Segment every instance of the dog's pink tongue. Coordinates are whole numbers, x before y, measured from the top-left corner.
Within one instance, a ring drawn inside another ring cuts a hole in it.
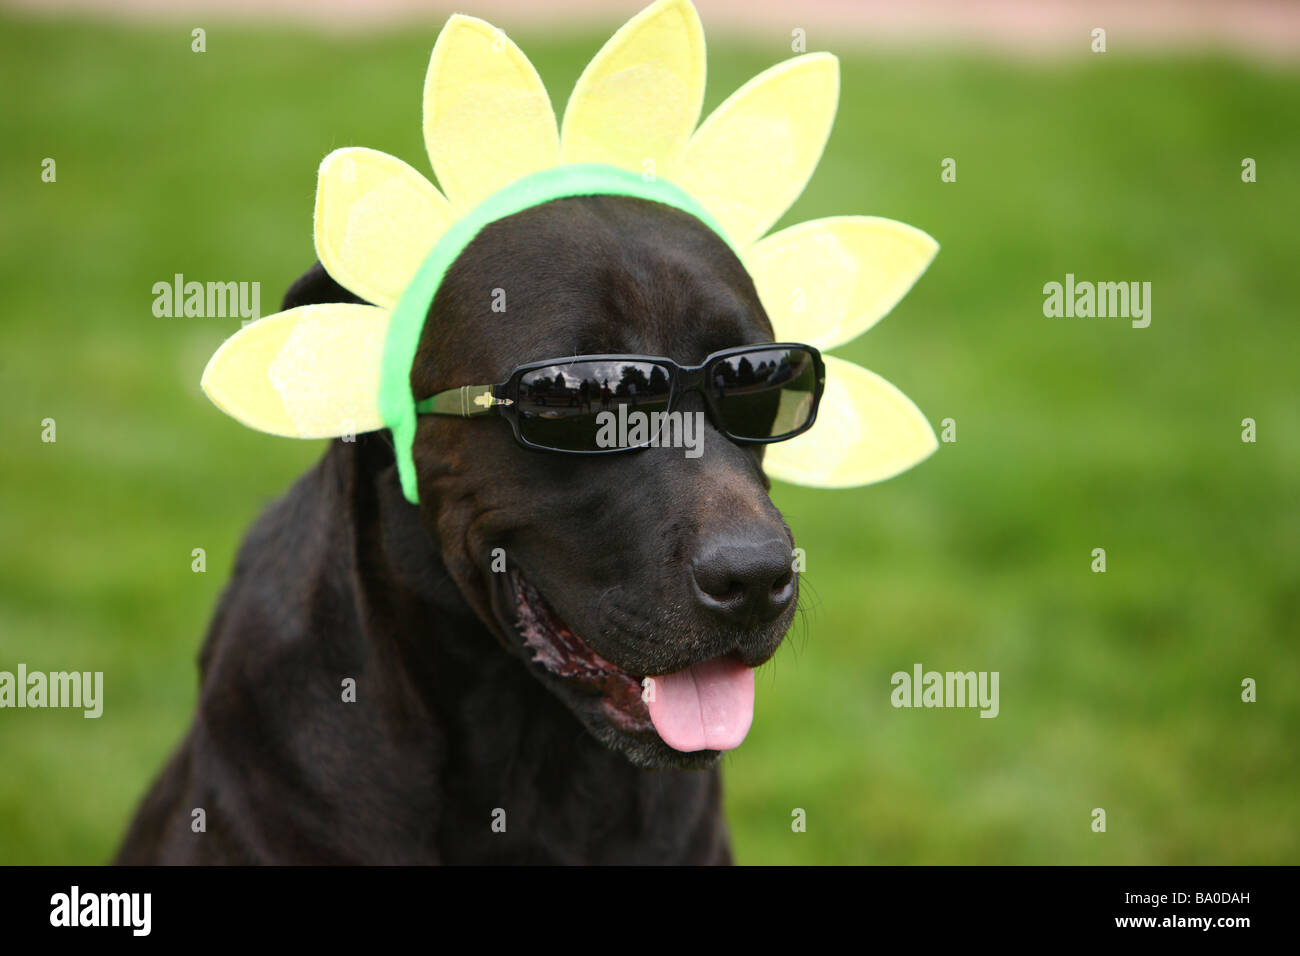
[[[735,749],[743,741],[752,723],[754,695],[754,671],[733,657],[719,657],[677,672],[652,678],[654,690],[647,704],[652,721],[661,738],[672,748],[684,752]]]

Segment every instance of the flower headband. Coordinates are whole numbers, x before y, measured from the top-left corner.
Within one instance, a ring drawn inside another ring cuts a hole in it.
[[[338,283],[373,305],[321,304],[293,308],[252,322],[222,344],[203,371],[202,389],[221,410],[251,428],[288,437],[322,438],[390,428],[405,498],[419,502],[412,452],[417,415],[409,377],[425,318],[444,274],[484,225],[560,196],[625,194],[674,206],[697,217],[726,241],[746,265],[779,341],[802,341],[825,350],[855,339],[890,311],[930,264],[939,246],[926,232],[879,217],[845,216],[808,221],[760,239],[801,193],[823,152],[838,103],[838,60],[828,52],[796,56],[755,76],[697,126],[705,85],[705,42],[698,15],[689,0],[658,0],[619,29],[589,63],[577,83],[558,128],[548,94],[531,62],[501,31],[476,18],[453,14],[434,45],[424,89],[424,139],[441,191],[401,159],[370,149],[349,146],[330,153],[320,165],[314,223],[315,248],[321,264]],[[879,376],[851,362],[825,355],[826,383],[820,416],[808,433],[765,449],[765,469],[772,477],[814,487],[850,487],[890,478],[920,462],[938,447],[931,425],[911,400]]]

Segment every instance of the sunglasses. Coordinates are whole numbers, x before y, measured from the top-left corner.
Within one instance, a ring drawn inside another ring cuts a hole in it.
[[[417,413],[467,417],[494,412],[510,420],[517,442],[528,448],[577,454],[600,454],[651,446],[686,393],[700,392],[711,421],[727,438],[740,443],[771,443],[795,437],[813,426],[825,383],[824,363],[818,349],[803,344],[779,343],[738,347],[712,353],[698,366],[682,366],[668,358],[639,355],[601,354],[535,362],[517,367],[503,384],[462,386],[437,393],[416,403]],[[643,441],[604,448],[601,438],[614,416],[625,416],[644,412],[652,425]]]

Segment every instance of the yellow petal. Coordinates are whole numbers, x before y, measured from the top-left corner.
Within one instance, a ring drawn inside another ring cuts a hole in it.
[[[896,305],[930,264],[940,247],[927,233],[903,223],[878,217],[847,216],[815,220],[792,226],[757,242],[745,255],[745,261],[779,341],[800,341],[826,350],[851,340],[866,331]]]
[[[680,153],[698,122],[705,87],[706,61],[704,33],[697,14],[689,0],[660,0],[631,19],[612,36],[583,71],[566,106],[561,135],[561,154],[564,162],[598,162],[659,176],[658,165]]]
[[[245,327],[223,343],[210,360],[200,382],[205,393],[222,411],[249,427],[272,434],[302,438],[333,437],[375,430],[383,427],[377,403],[382,352],[389,319],[388,311],[363,304],[319,304],[298,307],[263,318]]]
[[[837,58],[827,52],[794,57],[759,74],[734,93],[709,116],[687,144],[681,157],[667,169],[664,175],[698,199],[716,217],[735,245],[742,248],[760,237],[786,211],[802,191],[819,160],[832,125],[838,101],[839,77]]]
[[[559,149],[555,118],[548,94],[531,62],[504,33],[482,20],[458,14],[449,18],[433,49],[424,90],[424,135],[429,157],[443,192],[457,209],[464,212],[491,194],[522,177],[558,164]]]
[[[763,466],[770,476],[796,484],[826,488],[845,488],[881,481],[896,475],[925,459],[939,446],[929,422],[911,400],[890,383],[858,365],[826,355],[826,385],[816,421],[809,431],[789,441],[767,445]]]
[[[452,209],[438,190],[421,174],[397,158],[371,149],[352,147],[335,150],[322,161],[318,178],[314,231],[317,255],[328,273],[341,285],[367,301],[388,309],[393,307],[428,252],[455,218]]]

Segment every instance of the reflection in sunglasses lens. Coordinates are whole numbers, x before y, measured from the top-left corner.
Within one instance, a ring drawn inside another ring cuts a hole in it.
[[[602,412],[658,412],[667,411],[670,386],[669,369],[654,363],[612,359],[607,361],[579,361],[531,370],[523,375],[519,383],[518,412],[521,435],[532,444],[553,449],[587,451],[601,450],[597,443]]]
[[[815,362],[811,353],[803,349],[770,349],[748,352],[719,359],[709,369],[714,400],[725,428],[733,437],[755,439],[778,438],[799,430],[807,424],[813,412],[817,386]]]

